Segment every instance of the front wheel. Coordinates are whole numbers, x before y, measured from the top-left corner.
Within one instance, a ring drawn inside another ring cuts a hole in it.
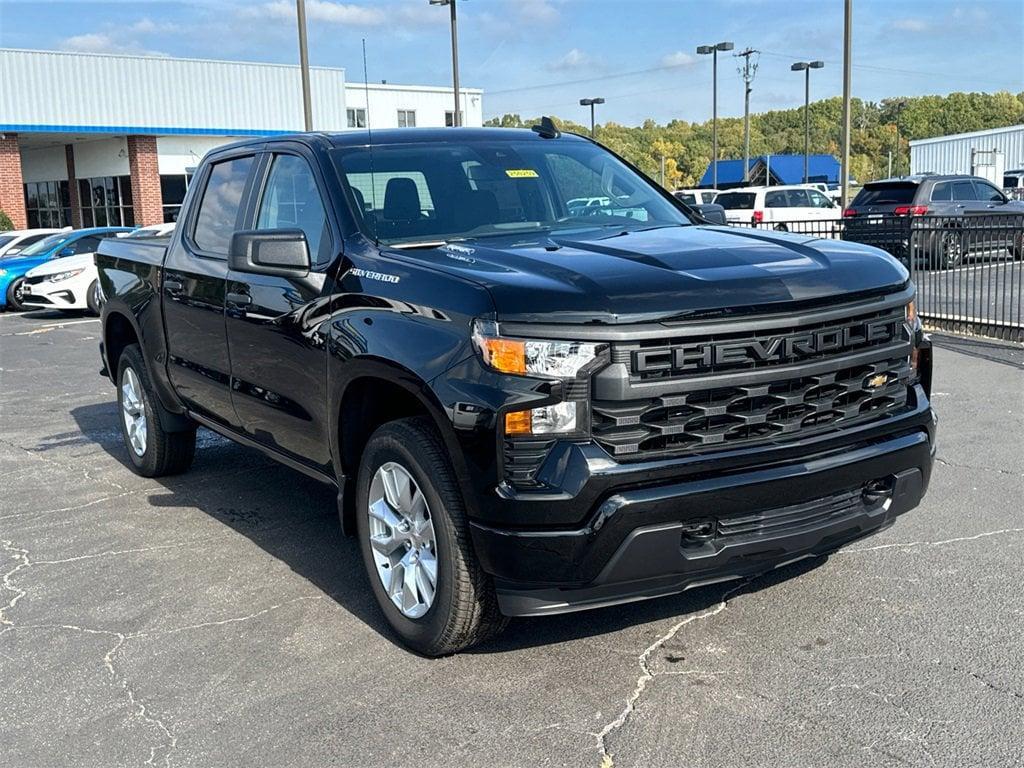
[[[502,630],[508,620],[498,611],[494,586],[480,566],[470,544],[469,527],[462,496],[439,436],[428,418],[410,418],[391,422],[377,429],[366,446],[359,470],[356,501],[358,532],[364,562],[376,600],[392,628],[406,645],[425,656],[438,656],[457,652],[487,639]]]
[[[21,311],[25,308],[23,303],[24,295],[24,278],[18,278],[10,283],[7,290],[6,301],[8,308],[15,311]]]
[[[86,299],[89,314],[99,316],[102,304],[102,295],[98,280],[94,280],[88,288]]]
[[[164,429],[156,410],[156,397],[139,345],[133,344],[125,348],[119,360],[117,381],[120,418],[123,439],[135,472],[145,477],[156,477],[181,473],[188,469],[194,457],[196,433],[194,428],[183,431],[169,432]]]

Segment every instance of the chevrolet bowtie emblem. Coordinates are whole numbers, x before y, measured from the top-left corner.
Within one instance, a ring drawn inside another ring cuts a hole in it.
[[[884,386],[888,380],[888,376],[885,372],[871,377],[867,381],[867,387],[871,389],[877,389]]]

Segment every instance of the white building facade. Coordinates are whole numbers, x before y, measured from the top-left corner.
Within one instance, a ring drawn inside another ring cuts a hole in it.
[[[297,66],[203,60],[0,49],[0,207],[18,227],[136,225],[175,220],[192,171],[205,153],[216,147],[245,137],[278,135],[304,130],[300,72]],[[310,72],[314,131],[341,131],[369,127],[439,127],[451,124],[455,101],[451,87],[345,83],[345,69],[312,67]],[[482,126],[482,91],[469,88],[461,93],[464,125]]]
[[[912,174],[923,173],[950,174],[971,174],[984,177],[998,185],[1002,185],[1003,171],[1024,168],[1024,124],[1002,128],[910,141],[910,169]]]

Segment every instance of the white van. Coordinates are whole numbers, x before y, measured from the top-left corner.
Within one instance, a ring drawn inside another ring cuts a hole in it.
[[[823,226],[818,222],[837,221],[842,218],[842,211],[838,204],[812,185],[780,185],[763,187],[747,187],[720,191],[715,199],[715,203],[724,207],[728,223],[770,227],[779,231],[792,231],[831,236],[831,226]]]

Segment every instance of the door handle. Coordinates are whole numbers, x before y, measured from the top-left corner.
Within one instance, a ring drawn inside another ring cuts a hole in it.
[[[185,287],[183,283],[180,281],[172,279],[164,279],[163,286],[165,291],[171,294],[179,294],[183,292]]]
[[[232,305],[239,307],[244,307],[252,304],[252,299],[250,295],[246,293],[232,292],[226,292],[226,302]]]

